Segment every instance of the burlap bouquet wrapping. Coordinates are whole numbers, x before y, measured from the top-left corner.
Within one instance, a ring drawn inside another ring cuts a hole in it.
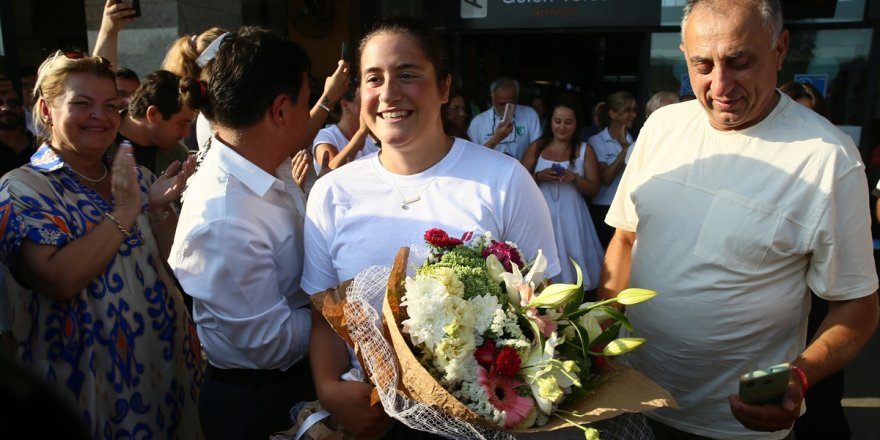
[[[424,430],[452,438],[507,438],[505,432],[495,431],[498,427],[485,421],[443,388],[418,361],[400,330],[400,323],[406,312],[400,307],[409,249],[405,247],[400,250],[390,271],[378,272],[387,275],[387,287],[385,291],[381,325],[377,325],[380,312],[363,303],[381,292],[376,291],[377,268],[368,269],[372,274],[362,280],[360,274],[347,289],[343,287],[313,296],[313,301],[341,337],[352,345],[366,372],[377,387],[378,396],[388,414],[413,428]],[[671,395],[642,374],[626,366],[611,363],[599,373],[607,379],[591,396],[577,402],[563,403],[561,409],[578,414],[574,417],[568,413],[565,418],[579,424],[586,424],[610,418],[623,413],[643,411],[663,407],[678,407]],[[548,423],[540,427],[526,430],[511,430],[507,432],[545,432],[569,426],[569,422],[553,415]]]

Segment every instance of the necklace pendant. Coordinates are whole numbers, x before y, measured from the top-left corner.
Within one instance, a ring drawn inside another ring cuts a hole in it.
[[[420,200],[420,196],[415,196],[410,198],[409,198],[402,201],[401,208],[405,210],[407,210],[409,205],[413,203],[417,202]]]

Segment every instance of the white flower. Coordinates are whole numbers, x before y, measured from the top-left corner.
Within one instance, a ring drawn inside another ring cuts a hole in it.
[[[439,280],[445,287],[447,292],[452,295],[461,296],[464,294],[464,285],[452,269],[448,267],[435,267],[430,275]]]
[[[512,273],[508,272],[501,273],[500,276],[504,281],[510,303],[520,307],[523,300],[521,293],[526,293],[526,297],[533,294],[537,284],[543,281],[543,274],[547,267],[547,260],[544,256],[542,250],[539,249],[536,257],[528,273],[524,277],[516,265],[512,265]]]
[[[498,302],[497,298],[493,295],[484,295],[474,297],[468,300],[469,308],[475,313],[475,321],[474,326],[477,334],[481,335],[487,331],[493,323],[496,312],[501,310],[501,306]]]
[[[569,391],[572,385],[581,386],[577,374],[581,369],[572,361],[562,361],[554,359],[555,353],[555,347],[563,342],[565,338],[557,338],[555,331],[547,340],[544,347],[537,346],[533,347],[521,370],[526,382],[531,387],[533,396],[542,412],[549,415],[553,409],[564,397],[565,393]]]
[[[409,318],[402,322],[403,332],[409,334],[414,345],[423,344],[431,351],[446,335],[446,328],[455,317],[446,313],[447,308],[446,304],[447,298],[456,298],[447,294],[445,286],[435,278],[425,276],[407,277],[405,283],[407,292],[401,304],[407,307]]]

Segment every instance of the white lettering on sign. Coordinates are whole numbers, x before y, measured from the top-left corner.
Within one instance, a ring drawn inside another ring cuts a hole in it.
[[[488,4],[489,0],[461,0],[460,13],[461,18],[485,18],[488,14]]]

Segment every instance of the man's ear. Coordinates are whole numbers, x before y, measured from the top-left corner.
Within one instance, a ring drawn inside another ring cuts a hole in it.
[[[783,63],[789,47],[789,34],[788,30],[784,29],[780,34],[778,38],[774,47],[774,52],[776,56],[776,63],[777,71],[781,70]]]
[[[270,121],[279,126],[290,122],[287,120],[292,116],[285,105],[291,99],[287,94],[281,93],[274,98],[268,110]]]
[[[154,105],[149,105],[145,113],[145,118],[148,122],[152,123],[157,122],[157,118],[161,118],[162,117],[161,113],[158,108]]]

